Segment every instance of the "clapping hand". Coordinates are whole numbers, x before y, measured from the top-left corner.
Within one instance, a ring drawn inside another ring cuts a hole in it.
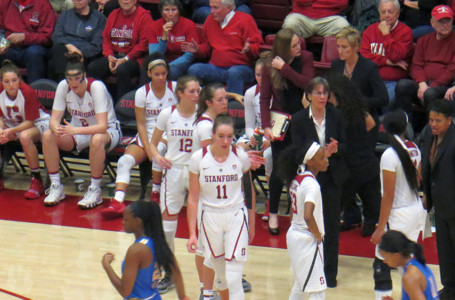
[[[338,150],[338,141],[332,138],[330,138],[331,142],[328,144],[326,144],[325,153],[326,151],[326,157],[329,158],[332,154],[337,152]]]

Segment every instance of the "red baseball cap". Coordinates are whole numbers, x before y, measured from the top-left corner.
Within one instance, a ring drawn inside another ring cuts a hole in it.
[[[439,20],[445,18],[453,18],[453,13],[452,9],[448,6],[444,5],[440,5],[433,8],[431,15],[437,20]]]

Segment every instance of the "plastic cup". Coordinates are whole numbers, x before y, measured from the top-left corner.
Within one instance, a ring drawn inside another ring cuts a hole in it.
[[[108,185],[107,183],[108,192],[108,196],[112,198],[113,197],[115,196],[115,188],[116,184],[114,183],[109,183]]]
[[[75,183],[75,188],[76,192],[83,192],[84,190],[84,184],[85,180],[83,179],[77,179],[73,182]]]

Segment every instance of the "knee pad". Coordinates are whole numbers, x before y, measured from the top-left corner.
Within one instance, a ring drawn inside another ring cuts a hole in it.
[[[160,155],[164,157],[167,151],[167,146],[165,143],[161,142],[158,143],[157,149]],[[153,159],[152,170],[157,172],[161,172],[163,171],[162,167],[158,164],[154,158]]]
[[[374,276],[375,286],[374,290],[379,291],[387,291],[392,290],[392,281],[390,273],[391,268],[380,259],[376,257],[373,263]]]
[[[178,221],[177,220],[173,221],[167,221],[163,220],[163,228],[165,236],[166,241],[168,244],[172,252],[175,253],[174,239],[176,234]]]
[[[226,261],[226,278],[229,290],[230,299],[244,299],[244,293],[242,283],[242,278],[244,263],[243,261],[237,261],[235,258],[231,261]]]
[[[129,184],[130,182],[130,174],[131,170],[136,164],[134,157],[128,154],[124,154],[118,161],[117,174],[116,182],[119,182]]]
[[[224,257],[219,258],[215,258],[211,255],[210,259],[212,263],[213,268],[215,272],[215,279],[216,285],[219,290],[226,290],[228,287],[226,276],[226,262],[224,258]]]

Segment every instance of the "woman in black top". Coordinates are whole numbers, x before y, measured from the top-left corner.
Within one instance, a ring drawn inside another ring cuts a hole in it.
[[[297,112],[303,108],[301,101],[304,91],[310,80],[314,78],[314,72],[313,57],[312,53],[301,49],[299,39],[292,29],[283,29],[278,32],[274,41],[271,58],[264,65],[262,73],[260,103],[262,126],[264,130],[265,136],[271,143],[274,168],[275,170],[278,159],[281,150],[291,143],[290,133],[286,135],[283,141],[274,140],[271,130],[270,111],[277,111],[292,114]],[[278,235],[279,233],[277,213],[283,185],[276,171],[272,171],[269,183],[270,210],[269,223],[269,232],[274,235]]]

